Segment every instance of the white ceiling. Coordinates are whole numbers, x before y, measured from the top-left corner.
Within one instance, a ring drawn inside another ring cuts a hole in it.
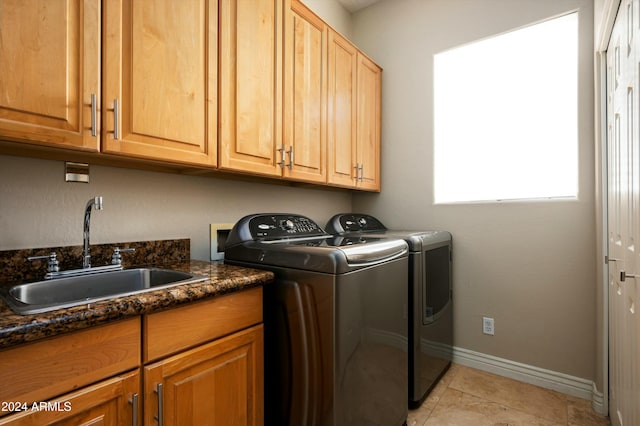
[[[342,4],[347,10],[352,13],[357,11],[381,0],[338,0],[338,2]]]

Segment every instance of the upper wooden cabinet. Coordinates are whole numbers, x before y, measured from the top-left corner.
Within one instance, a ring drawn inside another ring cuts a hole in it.
[[[327,117],[326,113],[327,97],[327,56],[328,28],[326,24],[297,0],[291,0],[289,11],[285,14],[284,89],[284,114],[283,129],[284,143],[280,148],[280,160],[283,164],[284,176],[292,179],[322,183],[326,183],[326,151]]]
[[[104,152],[151,159],[162,159],[174,162],[203,165],[215,165],[217,157],[217,109],[218,7],[217,0],[197,0],[186,2],[178,2],[171,0],[104,1],[103,36],[103,108],[104,123],[102,147]]]
[[[328,26],[297,0],[261,1],[249,2],[222,0],[220,11],[220,67],[221,91],[219,168],[326,184],[326,124],[327,40]]]
[[[329,68],[328,77],[328,183],[336,185],[374,191],[380,191],[380,113],[381,91],[381,68],[360,52],[348,40],[331,30],[329,36],[328,61]]]
[[[219,169],[307,182],[375,191],[380,191],[380,68],[298,0],[194,0],[186,2],[171,0],[0,0],[0,139],[111,154],[87,158],[107,158],[113,165],[118,156],[171,164]],[[29,150],[40,155],[51,155],[51,150]]]
[[[381,97],[381,68],[359,51],[358,55],[357,80],[357,113],[356,156],[358,171],[356,178],[356,187],[362,189],[380,191],[380,149]]]
[[[278,162],[277,149],[282,145],[282,50],[283,0],[254,0],[250,1],[220,0],[220,140],[219,165],[221,169],[234,170],[270,176],[280,176],[282,172]]]
[[[43,145],[67,147],[98,151],[100,86],[100,2],[95,0],[0,0],[0,139],[26,141]]]
[[[357,49],[348,41],[334,31],[329,31],[328,63],[328,178],[328,182],[335,185],[351,187],[355,186],[355,178],[357,170],[356,150],[357,84]]]

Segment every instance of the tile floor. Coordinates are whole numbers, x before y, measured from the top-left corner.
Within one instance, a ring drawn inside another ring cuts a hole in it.
[[[449,370],[419,409],[410,410],[407,422],[408,426],[482,426],[487,425],[498,426],[525,425],[548,426],[606,426],[610,424],[607,418],[595,413],[591,407],[590,402],[560,393],[456,364],[453,364]]]

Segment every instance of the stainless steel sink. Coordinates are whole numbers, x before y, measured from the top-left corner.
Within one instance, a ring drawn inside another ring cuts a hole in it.
[[[126,296],[179,285],[204,281],[207,277],[174,270],[151,268],[137,268],[82,276],[78,276],[48,280],[16,285],[8,288],[0,288],[0,296],[16,313],[25,315],[38,313],[96,302],[113,298]]]

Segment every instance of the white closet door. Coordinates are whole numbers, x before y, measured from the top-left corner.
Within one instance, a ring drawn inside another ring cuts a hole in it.
[[[639,0],[622,0],[607,53],[607,104],[608,203],[609,309],[609,347],[610,357],[609,378],[610,414],[612,425],[640,425],[640,319],[637,313],[640,293],[640,259],[639,255],[640,231],[640,172],[639,115],[640,111],[638,97],[640,78],[640,13]]]

